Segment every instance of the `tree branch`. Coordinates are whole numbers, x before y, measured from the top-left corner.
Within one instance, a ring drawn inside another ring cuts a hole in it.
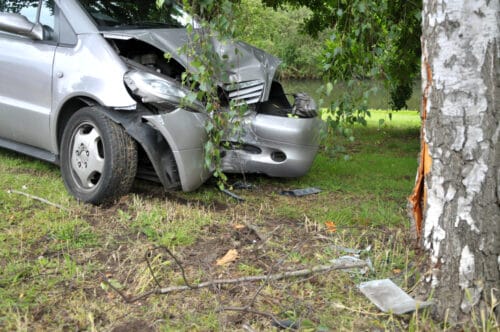
[[[252,282],[265,281],[307,276],[313,274],[327,272],[335,270],[340,270],[365,267],[368,263],[364,262],[356,262],[354,263],[345,263],[325,265],[321,265],[310,268],[267,275],[250,276],[232,279],[219,279],[203,282],[195,285],[187,286],[188,285],[180,286],[173,286],[157,289],[154,294],[165,294],[193,289],[198,289],[221,285],[228,284],[234,284]]]
[[[67,211],[67,209],[59,204],[53,203],[43,198],[25,193],[20,191],[14,190],[7,190],[7,193],[11,194],[15,194],[22,195],[26,197],[30,198],[49,205],[60,209],[66,211]]]

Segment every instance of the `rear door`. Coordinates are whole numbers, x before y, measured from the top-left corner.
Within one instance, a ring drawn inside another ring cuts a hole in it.
[[[38,14],[44,27],[44,40],[38,41],[25,37],[0,31],[0,138],[6,139],[48,150],[52,149],[49,123],[52,101],[53,60],[57,44],[54,1],[46,0],[20,0],[12,1],[0,0],[0,11],[22,14],[32,22],[36,22]]]

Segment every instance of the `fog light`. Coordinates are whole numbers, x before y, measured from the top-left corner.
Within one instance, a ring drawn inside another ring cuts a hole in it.
[[[281,162],[285,161],[287,157],[286,156],[283,152],[279,151],[274,151],[276,152],[271,153],[271,159],[276,162]]]

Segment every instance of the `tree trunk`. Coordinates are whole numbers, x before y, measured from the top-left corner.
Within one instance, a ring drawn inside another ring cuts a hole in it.
[[[424,0],[423,19],[422,55],[423,92],[422,115],[424,119],[421,164],[423,185],[421,191],[423,218],[420,238],[425,250],[429,253],[429,273],[425,281],[436,302],[436,313],[439,318],[457,323],[492,312],[492,300],[500,298],[500,115],[499,107],[500,97],[500,0]]]

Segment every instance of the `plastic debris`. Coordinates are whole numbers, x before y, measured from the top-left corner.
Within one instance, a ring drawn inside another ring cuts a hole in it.
[[[287,190],[281,191],[280,195],[286,195],[288,196],[299,197],[314,194],[320,193],[321,191],[320,189],[313,187],[310,188],[300,189],[291,190]]]
[[[298,116],[302,118],[313,118],[318,115],[317,106],[314,100],[310,96],[305,93],[301,92],[302,93],[297,93],[293,95],[295,100],[292,110],[292,114]]]
[[[236,189],[249,190],[253,189],[254,187],[254,185],[250,183],[241,181],[238,181],[233,184],[232,183],[232,188]]]
[[[230,191],[226,189],[222,189],[221,191],[225,194],[229,196],[239,202],[241,202],[245,201],[245,199]]]
[[[272,325],[280,329],[290,329],[295,330],[299,329],[299,324],[296,322],[292,320],[284,320],[276,321],[276,320],[272,322]]]
[[[382,312],[390,312],[399,315],[411,312],[431,305],[431,302],[416,301],[389,279],[383,279],[381,280],[374,280],[361,283],[359,286],[360,291],[379,308]]]

